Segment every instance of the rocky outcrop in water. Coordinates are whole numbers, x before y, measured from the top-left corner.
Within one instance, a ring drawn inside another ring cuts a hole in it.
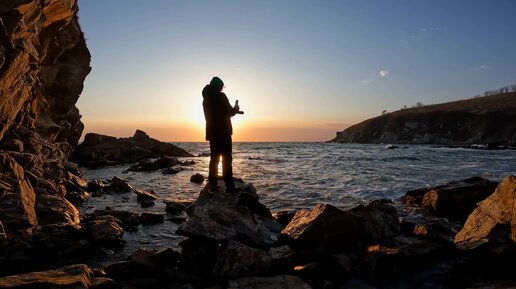
[[[40,226],[77,224],[78,218],[76,208],[64,198],[67,192],[67,182],[75,180],[77,172],[68,165],[67,160],[76,146],[83,130],[80,113],[75,105],[83,88],[83,83],[90,70],[90,55],[77,18],[78,6],[76,0],[49,0],[45,1],[25,0],[2,0],[0,7],[0,219],[5,231],[8,243],[19,235],[30,239],[32,230]]]
[[[81,165],[93,167],[100,167],[102,166],[137,162],[146,159],[152,158],[167,157],[192,157],[193,155],[174,145],[151,138],[144,132],[138,129],[132,137],[120,138],[92,133],[86,134],[84,140],[76,149],[74,153],[74,160]],[[165,167],[158,163],[149,161],[145,167],[152,167],[149,169],[139,169],[140,170],[156,170]],[[139,167],[135,167],[134,170],[138,170]],[[144,165],[139,166],[144,167]]]
[[[486,148],[502,146],[516,146],[516,93],[502,94],[413,108],[399,110],[366,120],[337,133],[336,138],[330,142],[347,143],[401,143],[424,144],[460,145],[479,144],[487,144]]]

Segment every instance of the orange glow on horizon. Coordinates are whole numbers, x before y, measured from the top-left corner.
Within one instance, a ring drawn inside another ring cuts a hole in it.
[[[238,142],[272,142],[305,141],[326,141],[335,137],[335,133],[344,129],[350,125],[338,123],[306,123],[280,120],[272,121],[250,121],[246,120],[241,116],[236,116],[233,121],[233,141]],[[91,132],[120,137],[125,137],[132,136],[136,129],[144,130],[151,137],[162,141],[177,142],[200,142],[205,141],[204,128],[204,119],[195,122],[185,123],[155,122],[124,122],[102,121],[92,121],[84,120],[85,126],[83,136],[87,133]]]

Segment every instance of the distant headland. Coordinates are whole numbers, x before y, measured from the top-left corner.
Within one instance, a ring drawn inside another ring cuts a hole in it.
[[[420,104],[410,108],[405,108],[389,113],[385,111],[379,116],[369,119],[336,133],[336,137],[328,142],[347,143],[384,143],[417,144],[462,145],[483,144],[481,145],[493,144],[497,146],[516,146],[516,91],[505,90],[494,93],[488,92],[486,96],[479,96],[469,99],[425,106]]]

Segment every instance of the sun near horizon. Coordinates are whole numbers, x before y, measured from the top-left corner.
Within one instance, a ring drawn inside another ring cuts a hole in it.
[[[431,104],[469,98],[484,91],[512,84],[516,73],[516,39],[504,36],[512,35],[516,22],[512,12],[516,10],[516,2],[507,0],[485,1],[338,1],[192,1],[80,0],[80,20],[92,57],[92,70],[85,83],[84,90],[77,104],[83,117],[85,131],[123,137],[132,135],[136,129],[142,129],[152,137],[164,141],[204,141],[204,122],[201,91],[214,75],[221,77],[226,85],[224,90],[231,103],[238,99],[245,114],[233,117],[234,141],[326,141],[335,137],[335,133],[363,120],[416,103]]]

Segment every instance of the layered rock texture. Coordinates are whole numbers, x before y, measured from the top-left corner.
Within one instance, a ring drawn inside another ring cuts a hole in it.
[[[38,225],[55,224],[75,225],[79,222],[77,209],[65,199],[67,181],[73,179],[72,167],[67,161],[78,141],[83,130],[80,113],[75,105],[83,88],[83,83],[90,70],[90,55],[78,22],[77,11],[77,0],[2,0],[0,4],[0,220],[5,230],[5,235],[8,240],[22,231],[26,234]]]
[[[337,133],[336,138],[330,142],[349,143],[400,143],[458,145],[495,143],[501,145],[516,146],[516,93],[501,94],[414,108],[403,109],[366,120]]]

